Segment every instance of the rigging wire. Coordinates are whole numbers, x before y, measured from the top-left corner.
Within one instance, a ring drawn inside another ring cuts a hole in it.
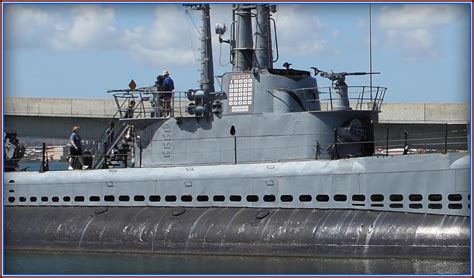
[[[198,67],[198,59],[196,55],[196,50],[194,46],[191,32],[188,20],[187,21],[185,17],[185,20],[189,37],[190,42],[194,59],[195,63],[195,66]],[[188,9],[186,9],[185,12],[193,23],[194,24],[190,15]],[[199,34],[200,34],[199,28],[198,30],[196,26],[195,26]]]

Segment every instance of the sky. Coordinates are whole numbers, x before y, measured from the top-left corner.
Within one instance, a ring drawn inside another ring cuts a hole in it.
[[[67,98],[108,99],[107,90],[126,88],[132,78],[140,86],[153,86],[156,76],[167,69],[174,80],[177,92],[199,87],[199,13],[177,4],[3,4],[3,60],[4,96],[47,98]],[[419,103],[423,102],[446,103],[468,103],[470,99],[471,29],[470,8],[469,4],[372,4],[372,69],[382,74],[373,76],[373,84],[388,88],[384,102],[397,103]],[[279,59],[273,66],[280,69],[285,61],[291,63],[293,68],[311,71],[310,67],[337,72],[369,71],[369,4],[281,4],[273,16],[276,22],[279,51]],[[228,44],[218,44],[218,36],[212,33],[215,75],[230,71]],[[231,6],[227,4],[211,4],[211,30],[218,23],[231,24]],[[369,85],[369,80],[367,76],[346,78],[348,85]],[[318,77],[318,86],[330,86],[329,80]]]

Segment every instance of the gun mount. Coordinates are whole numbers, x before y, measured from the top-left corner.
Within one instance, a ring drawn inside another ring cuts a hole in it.
[[[332,87],[338,95],[338,98],[335,100],[336,104],[336,109],[341,110],[351,110],[350,105],[348,97],[348,86],[345,80],[345,76],[352,76],[367,75],[380,74],[380,72],[338,72],[334,73],[334,72],[329,73],[324,71],[322,71],[315,67],[311,67],[314,71],[314,75],[316,76],[319,74],[321,77],[326,78],[332,81]]]

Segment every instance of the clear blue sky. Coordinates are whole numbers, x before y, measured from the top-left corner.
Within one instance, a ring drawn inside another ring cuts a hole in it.
[[[164,70],[169,70],[175,82],[177,91],[198,87],[199,74],[198,70],[199,44],[196,26],[200,23],[197,11],[189,11],[190,17],[181,5],[165,4],[4,4],[4,96],[26,97],[93,98],[101,99],[110,97],[105,92],[110,89],[126,88],[130,80],[134,79],[140,87],[152,85],[156,76]],[[470,65],[471,57],[470,6],[466,4],[449,5],[445,4],[372,4],[372,19],[373,70],[383,72],[373,77],[373,84],[388,87],[386,102],[436,102],[465,103],[469,101],[470,91]],[[292,63],[294,68],[309,70],[312,65],[327,71],[368,71],[369,67],[369,15],[369,4],[287,4],[278,6],[278,12],[273,16],[277,23],[280,58],[274,67],[280,67],[286,61]],[[211,5],[212,27],[219,21],[230,26],[231,18],[230,5],[226,4]],[[213,35],[215,74],[221,74],[230,68],[219,66],[219,46],[217,42],[217,35]],[[348,77],[349,85],[368,85],[368,77]],[[222,46],[222,63],[227,63],[229,55],[227,44]],[[327,80],[318,79],[320,86],[328,86]]]

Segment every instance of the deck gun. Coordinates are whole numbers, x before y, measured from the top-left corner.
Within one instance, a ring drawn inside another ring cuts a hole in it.
[[[351,109],[348,94],[348,86],[345,81],[345,77],[351,75],[365,75],[380,74],[380,72],[351,72],[353,73],[342,72],[336,73],[332,72],[330,73],[322,71],[315,67],[311,67],[314,71],[316,76],[319,74],[321,77],[326,78],[332,81],[332,86],[334,94],[335,93],[333,101],[335,106],[335,110],[347,110]]]
[[[333,82],[333,86],[337,87],[342,86],[348,86],[345,82],[345,78],[346,76],[355,75],[367,75],[380,74],[380,72],[350,72],[352,73],[342,72],[336,73],[332,72],[330,73],[322,71],[315,67],[310,67],[314,70],[315,74],[313,75],[317,76],[319,73],[321,77],[326,78],[327,78]]]

